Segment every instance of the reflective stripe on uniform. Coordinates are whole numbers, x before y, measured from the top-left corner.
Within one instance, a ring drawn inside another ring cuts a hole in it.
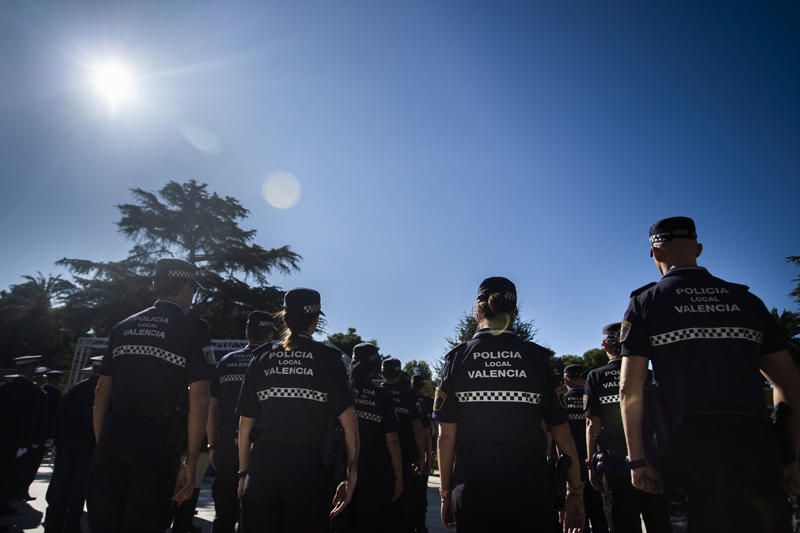
[[[598,399],[600,404],[604,404],[619,403],[620,401],[620,396],[618,395],[610,395],[608,396],[600,396]]]
[[[706,328],[688,328],[666,332],[661,334],[650,336],[650,342],[652,346],[657,346],[680,342],[685,340],[702,339],[738,339],[751,341],[762,344],[764,335],[762,332],[742,327],[708,327]]]
[[[378,422],[378,423],[382,422],[383,418],[382,416],[372,413],[359,410],[356,410],[356,415],[358,418],[374,422]]]
[[[244,381],[246,375],[242,374],[230,374],[221,376],[220,375],[219,381],[220,383],[233,382],[239,382]]]
[[[459,402],[501,402],[524,403],[528,403],[536,405],[540,404],[542,394],[524,391],[468,391],[466,392],[457,392],[456,396]]]
[[[122,345],[115,348],[112,353],[114,358],[124,355],[144,355],[158,358],[181,367],[186,367],[187,362],[186,358],[157,347],[145,345]]]
[[[263,390],[257,392],[258,401],[263,401],[272,398],[288,398],[303,399],[321,402],[327,402],[328,394],[323,392],[308,389],[279,387],[274,387]]]

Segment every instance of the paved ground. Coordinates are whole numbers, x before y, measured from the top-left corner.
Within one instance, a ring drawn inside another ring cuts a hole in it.
[[[18,511],[18,515],[11,517],[0,517],[0,531],[9,531],[14,533],[22,531],[29,532],[42,532],[44,528],[40,525],[43,518],[46,505],[45,496],[51,473],[50,466],[42,466],[29,492],[36,500],[25,503],[18,502],[14,504]],[[202,528],[204,533],[210,533],[214,516],[213,501],[211,497],[210,480],[207,476],[201,489],[201,491],[197,509],[198,513],[194,521],[197,526]],[[433,533],[443,533],[447,531],[441,525],[439,518],[439,501],[438,494],[439,478],[430,476],[428,494],[429,508],[427,520],[429,531]],[[88,533],[88,527],[84,527],[84,531]]]

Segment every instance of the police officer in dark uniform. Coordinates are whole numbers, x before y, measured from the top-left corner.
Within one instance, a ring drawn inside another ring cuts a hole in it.
[[[47,394],[41,387],[41,383],[44,379],[44,375],[49,369],[45,367],[34,368],[32,376],[30,372],[31,364],[25,364],[23,374],[29,378],[31,384],[36,387],[35,401],[32,405],[32,431],[29,442],[25,447],[28,452],[17,458],[16,467],[16,481],[15,494],[17,499],[25,501],[35,500],[29,493],[29,488],[35,479],[39,467],[43,459],[48,430],[48,409]]]
[[[81,533],[81,518],[86,497],[88,477],[95,444],[92,415],[95,391],[99,376],[98,372],[102,361],[102,356],[91,357],[91,366],[81,370],[91,373],[90,377],[79,382],[65,394],[60,404],[55,435],[56,454],[54,468],[46,494],[47,508],[44,523],[45,533]]]
[[[665,499],[660,495],[649,494],[632,487],[630,480],[630,472],[625,460],[626,454],[625,438],[619,402],[619,383],[621,363],[619,339],[620,322],[604,326],[602,331],[604,336],[603,347],[609,359],[608,364],[593,370],[588,374],[584,389],[584,402],[586,411],[585,442],[592,455],[589,462],[589,479],[594,488],[601,492],[609,531],[613,533],[640,533],[643,518],[648,533],[670,532],[671,528]]]
[[[237,409],[239,417],[239,488],[242,510],[240,529],[243,533],[258,532],[322,532],[328,529],[326,505],[330,504],[327,489],[328,474],[324,465],[324,442],[331,417],[337,417],[344,430],[348,459],[348,477],[337,490],[331,515],[336,516],[350,501],[357,481],[358,461],[358,427],[351,394],[339,351],[313,340],[310,335],[317,329],[321,309],[319,292],[309,289],[295,289],[285,293],[284,310],[280,314],[286,330],[282,344],[267,344],[255,350],[253,363],[247,369]],[[258,438],[251,448],[251,432],[254,427]]]
[[[422,470],[416,479],[414,501],[414,520],[413,524],[415,533],[427,533],[426,521],[427,507],[427,488],[429,474],[432,463],[432,441],[433,437],[432,424],[433,399],[423,393],[425,381],[423,375],[415,374],[411,379],[411,387],[414,392],[418,411],[421,416],[421,420],[425,450],[425,458]]]
[[[517,295],[515,285],[506,278],[494,277],[483,280],[478,291],[476,309],[477,331],[473,339],[456,347],[447,355],[441,382],[436,392],[434,415],[440,426],[438,452],[441,480],[442,521],[447,527],[455,520],[457,532],[520,531],[554,531],[556,527],[554,506],[546,461],[547,440],[542,422],[547,424],[561,452],[571,458],[565,507],[565,529],[572,531],[583,526],[582,484],[576,449],[564,411],[555,395],[554,377],[548,362],[549,352],[536,344],[523,341],[508,329],[517,315]]]
[[[10,506],[10,502],[23,496],[20,492],[21,482],[26,462],[21,460],[32,451],[39,420],[37,414],[43,410],[44,394],[32,380],[36,365],[42,358],[39,354],[13,358],[19,373],[8,377],[9,381],[0,385],[0,409],[2,413],[2,426],[4,430],[4,436],[0,441],[0,465],[3,473],[0,477],[0,512],[4,514],[15,514],[15,510]]]
[[[425,458],[424,431],[414,395],[409,386],[401,384],[402,374],[400,360],[391,357],[382,362],[381,371],[385,381],[381,386],[393,399],[398,420],[399,437],[402,454],[403,480],[404,491],[401,497],[392,503],[390,514],[392,531],[399,533],[408,533],[414,530],[414,500],[416,477],[423,470]]]
[[[358,421],[360,443],[359,466],[359,480],[351,503],[335,522],[337,533],[368,533],[388,531],[390,527],[389,518],[390,503],[399,499],[403,492],[402,461],[397,419],[394,402],[388,393],[374,384],[373,379],[380,366],[381,359],[377,346],[369,343],[362,343],[354,346],[352,376],[354,393],[355,411]]]
[[[585,435],[586,431],[586,419],[584,411],[584,386],[586,375],[586,370],[582,365],[572,364],[564,367],[564,383],[567,388],[564,398],[571,433],[575,442],[581,468],[581,478],[584,483],[584,506],[586,513],[585,523],[591,526],[591,533],[607,533],[608,529],[603,509],[601,494],[595,490],[587,482],[587,452]]]
[[[663,278],[633,292],[621,329],[623,362],[621,390],[623,414],[633,486],[649,492],[665,492],[669,499],[674,531],[709,532],[781,533],[790,531],[790,514],[783,483],[791,494],[797,494],[799,480],[796,460],[781,470],[774,436],[764,411],[762,372],[795,413],[800,412],[800,377],[790,357],[783,334],[760,299],[743,286],[717,278],[696,263],[703,246],[697,242],[695,223],[688,217],[673,217],[656,222],[650,229],[651,256]],[[652,465],[646,458],[642,426],[648,362],[652,363],[657,389],[657,399],[668,435],[661,459]],[[792,417],[793,435],[800,434],[797,415]]]
[[[208,427],[208,437],[211,463],[216,472],[212,487],[216,514],[213,525],[212,533],[233,533],[239,518],[239,506],[237,493],[238,479],[238,450],[237,446],[238,418],[235,411],[246,370],[253,358],[253,352],[256,348],[272,341],[277,333],[277,326],[272,314],[264,311],[254,311],[249,314],[245,332],[249,344],[243,348],[228,354],[217,363],[217,372],[211,382],[210,391],[211,398]]]
[[[195,483],[195,469],[206,429],[209,401],[208,382],[214,371],[214,360],[207,323],[190,314],[192,299],[198,285],[196,266],[180,259],[161,259],[156,263],[153,283],[158,300],[150,307],[120,322],[113,328],[101,368],[95,397],[94,429],[98,439],[91,472],[88,505],[91,530],[101,532],[163,532],[172,517],[171,500],[179,504],[191,498]],[[187,458],[181,465],[182,454]]]

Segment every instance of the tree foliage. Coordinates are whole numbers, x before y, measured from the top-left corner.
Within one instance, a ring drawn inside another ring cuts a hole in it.
[[[593,348],[584,352],[583,357],[584,364],[588,369],[592,369],[607,364],[609,360],[604,350],[599,348]]]
[[[201,270],[201,281],[207,290],[199,292],[194,307],[197,314],[210,322],[212,337],[242,338],[247,315],[252,310],[278,311],[282,304],[283,290],[268,284],[268,276],[273,273],[289,273],[297,270],[301,257],[287,246],[267,249],[255,243],[256,230],[242,229],[241,224],[250,213],[237,199],[209,192],[206,184],[190,180],[183,183],[171,181],[155,193],[136,188],[132,190],[133,202],[118,206],[122,216],[117,223],[120,232],[134,243],[127,258],[119,261],[99,262],[86,259],[64,258],[57,263],[70,269],[77,289],[64,301],[72,331],[79,332],[92,328],[100,335],[106,335],[117,321],[152,303],[151,277],[155,261],[163,256],[184,258],[196,264]]]
[[[375,339],[365,340],[358,334],[356,328],[349,327],[346,332],[340,332],[334,333],[328,336],[328,340],[343,352],[349,356],[352,356],[353,348],[358,344],[364,342],[368,342],[373,344],[379,346]]]

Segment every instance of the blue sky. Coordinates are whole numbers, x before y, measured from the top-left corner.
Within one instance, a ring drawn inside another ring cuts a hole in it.
[[[517,283],[524,316],[536,320],[539,341],[562,353],[580,353],[598,344],[602,325],[622,317],[630,291],[658,277],[648,256],[647,227],[658,218],[680,214],[695,217],[706,250],[701,261],[719,276],[748,284],[771,307],[794,308],[787,294],[797,273],[783,257],[800,254],[800,7],[775,3],[422,2],[220,3],[188,2],[15,2],[0,12],[0,152],[2,187],[0,198],[0,287],[19,281],[22,274],[60,272],[52,263],[62,257],[120,259],[131,245],[115,232],[116,204],[128,201],[131,186],[154,190],[170,179],[206,181],[212,190],[239,198],[253,214],[244,226],[258,229],[258,243],[268,247],[289,244],[304,257],[300,274],[273,279],[281,287],[310,286],[321,290],[331,332],[353,326],[399,358],[437,359],[460,314],[472,307],[477,284],[488,275],[506,275]],[[111,54],[131,64],[138,74],[139,98],[112,117],[88,87],[86,65]],[[261,198],[261,183],[276,169],[294,173],[303,187],[300,201],[291,209],[274,209]],[[186,123],[211,133],[221,146],[214,155],[198,150],[179,133]]]

